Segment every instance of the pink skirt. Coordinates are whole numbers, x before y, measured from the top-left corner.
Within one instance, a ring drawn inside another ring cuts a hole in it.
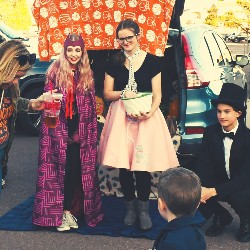
[[[161,109],[156,110],[152,116],[148,119],[140,122],[134,121],[128,118],[125,111],[124,106],[121,100],[112,102],[110,106],[101,136],[98,151],[98,163],[103,166],[128,169],[132,171],[147,171],[149,172],[164,171],[170,168],[180,166],[177,157],[169,131],[165,120],[160,110]]]

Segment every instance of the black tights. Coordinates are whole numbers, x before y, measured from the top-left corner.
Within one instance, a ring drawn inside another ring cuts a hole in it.
[[[137,192],[137,196],[139,200],[144,202],[149,200],[149,197],[151,189],[151,178],[152,178],[150,173],[146,171],[130,171],[126,169],[120,169],[120,173],[119,175],[122,192],[123,192],[125,200],[130,201],[131,201],[136,198],[135,193],[135,189]],[[134,182],[134,174],[135,176],[135,185]]]
[[[80,152],[80,144],[75,143],[73,144],[68,146],[67,149],[66,153],[67,157],[66,162],[65,176],[64,185],[64,210],[66,210],[70,211],[75,190],[79,183],[81,183],[81,173]]]

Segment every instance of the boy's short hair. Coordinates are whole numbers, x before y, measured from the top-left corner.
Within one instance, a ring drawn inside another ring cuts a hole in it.
[[[201,183],[199,178],[193,171],[186,169],[182,167],[176,167],[178,168],[173,168],[166,170],[168,171],[163,172],[159,179],[158,186],[157,184],[158,192],[158,197],[162,199],[167,205],[169,209],[172,213],[178,217],[186,215],[193,215],[195,212],[200,202],[201,196]]]

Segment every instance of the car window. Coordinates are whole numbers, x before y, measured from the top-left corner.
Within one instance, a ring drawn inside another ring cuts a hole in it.
[[[218,44],[223,57],[224,63],[226,65],[230,63],[231,61],[232,63],[232,59],[231,54],[225,43],[222,38],[218,35],[214,33],[215,38]]]
[[[203,37],[200,42],[199,47],[198,49],[194,51],[194,54],[197,61],[201,67],[205,68],[213,66],[213,62],[208,48],[208,45],[204,37]]]
[[[216,41],[212,33],[213,32],[206,32],[204,36],[209,48],[210,53],[212,58],[213,64],[215,66],[220,66],[225,65],[223,57]],[[203,53],[203,52],[204,51],[200,52]]]

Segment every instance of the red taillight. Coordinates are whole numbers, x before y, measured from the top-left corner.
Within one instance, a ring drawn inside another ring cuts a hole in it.
[[[189,54],[189,49],[187,41],[185,37],[183,35],[182,37],[183,45],[185,57],[185,64],[187,79],[187,88],[191,89],[194,88],[200,88],[205,87],[209,85],[209,81],[203,81],[201,75],[199,75],[197,67]]]
[[[209,81],[203,81],[201,80],[199,75],[196,70],[192,70],[194,69],[190,70],[186,70],[187,80],[187,88],[191,89],[195,88],[199,88],[206,87],[209,85]]]
[[[188,56],[189,55],[185,53],[185,69],[188,70],[194,70],[194,68],[193,64],[191,60],[191,58],[192,57]]]
[[[203,134],[204,132],[204,127],[187,127],[186,129],[186,133],[187,135],[194,134]]]

